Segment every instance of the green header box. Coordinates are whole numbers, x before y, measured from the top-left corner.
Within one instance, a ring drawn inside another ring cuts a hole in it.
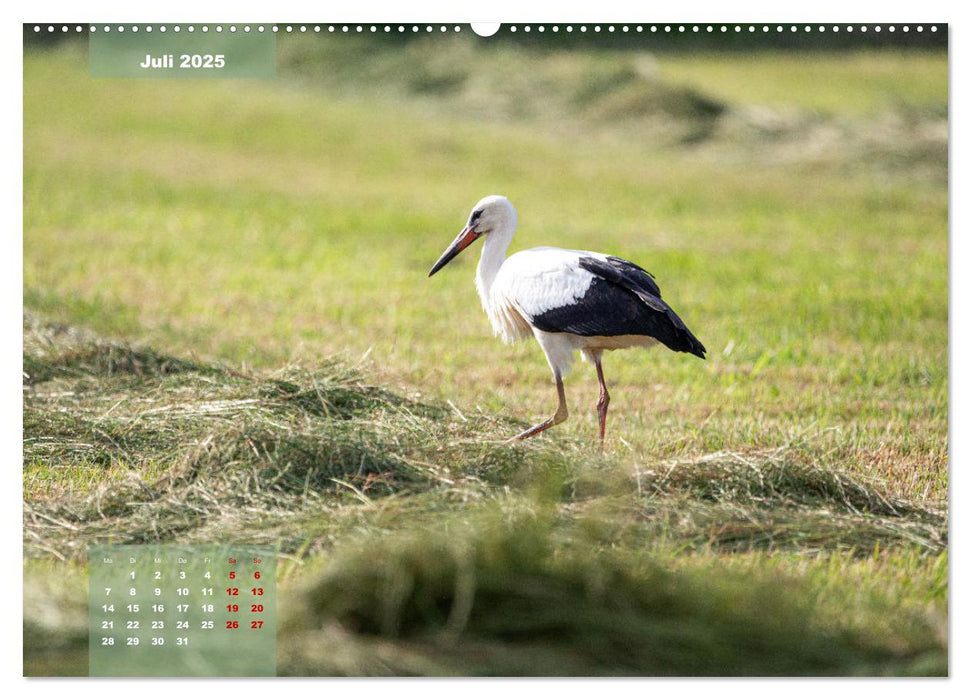
[[[236,26],[236,31],[231,31],[229,26],[221,24],[221,31],[216,31],[216,25],[179,25],[180,31],[175,32],[175,25],[168,26],[163,33],[160,26],[154,24],[149,32],[147,25],[126,26],[122,32],[113,27],[107,32],[99,26],[89,34],[90,76],[95,78],[273,78],[276,74],[276,36],[271,30],[260,32],[253,26],[247,33],[242,26]]]

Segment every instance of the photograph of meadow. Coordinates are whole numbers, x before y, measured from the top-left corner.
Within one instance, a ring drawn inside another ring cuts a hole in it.
[[[948,26],[894,32],[772,31],[686,34],[559,25],[504,27],[487,39],[463,26],[404,32],[309,25],[308,32],[279,32],[274,79],[94,79],[89,74],[87,36],[24,33],[23,314],[24,675],[88,675],[87,551],[94,544],[245,543],[277,548],[277,674],[290,676],[947,676],[948,669]],[[600,251],[643,265],[707,349],[705,361],[658,347],[603,355],[612,399],[605,446],[599,449],[596,371],[578,361],[565,386],[569,420],[525,442],[504,441],[550,415],[556,395],[545,357],[534,340],[509,346],[494,337],[473,283],[481,241],[429,279],[428,270],[466,223],[474,202],[493,193],[509,197],[520,220],[510,252],[538,246]]]

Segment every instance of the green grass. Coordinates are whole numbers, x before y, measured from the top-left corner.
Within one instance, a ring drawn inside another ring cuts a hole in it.
[[[930,53],[678,55],[538,51],[415,42],[399,54],[349,39],[347,45],[283,42],[277,82],[90,80],[76,48],[25,52],[24,136],[25,520],[27,666],[36,673],[82,667],[84,602],[46,582],[54,570],[80,577],[87,542],[208,541],[232,533],[281,546],[292,558],[282,569],[281,596],[291,615],[278,665],[285,673],[938,674],[947,671],[947,317],[946,55]],[[606,455],[596,451],[595,378],[584,365],[566,380],[571,420],[531,444],[506,447],[500,441],[553,409],[549,371],[535,343],[508,348],[492,338],[471,282],[474,248],[430,281],[425,275],[479,196],[506,193],[520,211],[516,247],[555,245],[608,251],[635,260],[656,274],[664,295],[711,351],[706,362],[661,351],[610,354],[605,361],[612,398]],[[55,598],[65,616],[49,621],[35,613]]]
[[[947,64],[937,52],[873,50],[836,53],[813,57],[809,61],[800,53],[762,52],[739,56],[725,56],[718,62],[708,55],[677,54],[665,57],[662,63],[662,75],[671,82],[683,83],[717,98],[755,104],[802,108],[836,116],[873,116],[889,109],[921,110],[936,114],[946,109],[948,79]]]

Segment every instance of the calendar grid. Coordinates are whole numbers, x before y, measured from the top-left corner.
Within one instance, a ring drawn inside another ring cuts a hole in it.
[[[89,550],[89,676],[275,676],[276,599],[275,594],[276,551],[269,547],[217,545],[94,545]]]

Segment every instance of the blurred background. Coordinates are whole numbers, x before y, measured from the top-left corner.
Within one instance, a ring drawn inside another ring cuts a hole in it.
[[[280,668],[286,673],[946,673],[948,66],[946,26],[858,32],[783,31],[672,33],[559,25],[505,27],[492,38],[422,25],[419,31],[321,30],[279,36],[276,80],[93,80],[87,76],[87,39],[24,31],[24,218],[26,575],[34,577],[35,608],[60,595],[63,619],[27,618],[36,669],[74,668],[50,650],[79,603],[51,582],[51,567],[81,571],[84,543],[112,536],[133,541],[227,537],[273,542],[302,563],[289,583],[296,622]],[[607,457],[595,455],[597,378],[581,364],[567,382],[571,420],[535,444],[503,452],[494,443],[553,410],[555,397],[544,358],[534,343],[508,348],[493,338],[473,286],[476,246],[430,281],[426,273],[483,195],[508,195],[520,214],[513,250],[545,244],[625,256],[654,273],[663,294],[710,351],[706,363],[672,353],[628,351],[605,359],[613,396]],[[205,376],[220,400],[250,400],[240,384],[212,380],[226,367],[257,382],[253,402],[278,395],[259,382],[284,372],[288,396],[323,396],[329,411],[267,418],[271,447],[255,456],[261,474],[304,472],[269,505],[236,481],[207,486],[223,508],[159,529],[160,501],[203,512],[178,477],[212,434],[228,440],[212,468],[249,468],[250,414],[191,411],[157,425],[149,408],[213,398],[167,375]],[[520,636],[474,607],[465,629],[450,614],[456,571],[435,568],[448,551],[480,572],[491,602],[517,620],[512,588],[534,609],[589,605],[592,618],[628,603],[596,598],[591,577],[606,566],[633,607],[619,623],[571,630],[560,649],[547,638],[570,621],[539,621]],[[741,622],[726,611],[778,585],[779,577],[794,583],[772,628],[750,608],[737,613],[780,652],[759,666],[759,650],[724,636]],[[373,546],[419,583],[393,623],[367,618],[367,601],[386,600],[388,573],[353,557]],[[688,614],[682,656],[650,656],[671,605]],[[105,515],[89,504],[109,494],[130,504],[132,475],[157,493],[128,511]],[[656,575],[696,592],[676,602],[651,598]],[[423,546],[408,533],[414,519],[455,537]],[[227,520],[225,504],[240,497],[263,515]],[[557,601],[529,599],[526,580],[564,591]],[[725,566],[728,590],[703,590],[710,568]],[[422,589],[446,612],[422,616]],[[374,639],[397,639],[373,666]],[[814,651],[802,667],[796,650],[809,633]],[[811,601],[796,620],[784,616],[793,599]],[[358,423],[328,423],[349,404]],[[299,451],[283,454],[292,434],[306,438]],[[310,637],[331,656],[304,653]],[[357,602],[333,593],[364,590]]]

